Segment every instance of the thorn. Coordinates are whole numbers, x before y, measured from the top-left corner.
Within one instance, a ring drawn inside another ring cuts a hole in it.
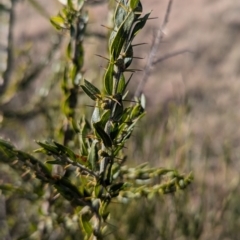
[[[126,84],[126,86],[127,86],[132,78],[133,74],[134,73],[132,73],[129,78]]]
[[[13,164],[11,165],[16,165],[18,163],[18,159],[17,159],[11,163]]]
[[[50,201],[55,201],[60,195],[60,193],[58,193],[50,199],[52,200]]]
[[[133,47],[147,44],[149,43],[138,43],[140,44],[136,44],[130,45]]]
[[[142,71],[144,70],[136,69],[128,69],[124,71],[127,72],[133,72],[133,73],[138,71]]]
[[[69,165],[64,166],[64,170],[65,170],[73,164],[67,164]]]
[[[145,58],[139,57],[131,57],[137,59],[141,59],[141,60]]]
[[[30,171],[31,170],[28,170],[24,172],[21,176],[22,177],[26,176]]]
[[[151,17],[153,18],[149,18],[146,20],[151,20],[158,19],[158,17]]]
[[[165,55],[160,58],[159,58],[153,62],[153,65],[156,65],[158,63],[168,59],[172,57],[174,57],[181,54],[189,52],[189,53],[193,53],[192,51],[187,49],[183,49],[183,50],[176,51]]]
[[[100,105],[99,108],[98,106],[94,106],[85,104],[85,106],[95,108],[97,108],[101,109]]]
[[[104,25],[100,25],[103,27],[108,29],[109,30],[117,32],[117,31],[110,27]]]
[[[93,54],[108,61],[111,61],[109,59],[105,57],[98,54]]]
[[[137,101],[131,100],[121,100],[127,102],[132,102],[137,103]]]
[[[84,106],[92,107],[95,108],[95,106],[86,104]]]
[[[99,67],[107,71],[107,68],[105,67],[101,66]]]

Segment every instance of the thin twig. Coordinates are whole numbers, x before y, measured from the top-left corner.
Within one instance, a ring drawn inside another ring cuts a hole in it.
[[[154,63],[155,56],[161,42],[164,36],[164,29],[166,26],[169,20],[169,17],[173,1],[174,0],[169,0],[167,8],[162,25],[160,27],[157,32],[157,34],[153,42],[146,66],[144,72],[143,77],[140,82],[135,93],[136,98],[137,97],[141,97],[140,96],[147,81],[149,76],[150,76]]]
[[[153,62],[153,65],[155,65],[165,60],[170,58],[181,54],[189,52],[187,53],[194,53],[188,49],[183,49],[181,50],[175,51],[171,53],[166,54],[159,58]]]
[[[96,178],[100,177],[96,174],[96,173],[91,170],[87,168],[81,164],[72,160],[65,156],[64,157],[60,156],[61,157],[54,155],[55,157],[61,161],[66,162],[78,168],[79,168],[80,171],[85,172]]]
[[[5,91],[8,85],[9,84],[12,67],[13,61],[13,51],[12,47],[13,41],[13,34],[14,16],[14,10],[15,2],[17,1],[11,0],[9,8],[9,23],[8,28],[7,47],[7,64],[5,72],[3,73],[2,80],[3,81],[1,84],[1,78],[0,81],[0,94],[3,94]]]

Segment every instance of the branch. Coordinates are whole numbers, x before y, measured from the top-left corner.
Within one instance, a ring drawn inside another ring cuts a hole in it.
[[[161,62],[170,58],[181,54],[189,52],[187,53],[193,53],[193,52],[187,49],[183,49],[183,50],[174,51],[174,52],[166,54],[159,58],[153,62],[153,65],[155,65]]]
[[[7,65],[2,77],[0,75],[0,94],[3,94],[5,91],[8,85],[10,80],[10,76],[12,68],[13,60],[13,53],[12,49],[13,39],[13,34],[14,16],[14,6],[16,1],[12,0],[11,1],[9,4],[9,8],[7,10],[5,6],[4,6],[3,10],[8,11],[9,17],[8,33],[7,42],[6,53],[7,51]]]
[[[79,168],[80,171],[88,173],[89,175],[94,176],[97,180],[99,176],[94,172],[91,170],[87,168],[81,164],[77,162],[72,160],[69,158],[65,156],[61,156],[53,155],[55,158],[63,162],[65,162],[74,166],[78,168]]]
[[[161,42],[164,36],[164,29],[166,26],[169,20],[169,17],[173,1],[174,0],[169,0],[167,8],[163,22],[159,29],[158,28],[157,34],[153,42],[148,59],[148,60],[147,64],[145,68],[143,77],[140,82],[135,93],[135,96],[139,98],[142,93],[143,89],[151,73],[154,63],[155,56]]]

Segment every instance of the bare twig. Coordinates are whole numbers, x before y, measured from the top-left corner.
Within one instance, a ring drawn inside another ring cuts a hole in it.
[[[153,62],[153,65],[155,65],[163,61],[175,56],[185,53],[193,53],[193,52],[187,49],[183,49],[181,50],[175,51],[171,53],[166,54],[159,58]]]
[[[51,46],[48,51],[47,55],[44,60],[43,60],[38,63],[31,69],[27,69],[28,71],[19,82],[17,87],[16,91],[20,91],[28,89],[27,88],[30,84],[38,79],[38,77],[49,64],[53,58],[55,54],[58,50],[62,42],[62,38],[63,39],[59,34],[57,41],[53,44]]]
[[[161,42],[164,36],[164,29],[166,26],[169,20],[169,17],[173,1],[174,0],[169,0],[167,8],[162,25],[160,27],[157,32],[156,36],[153,41],[153,42],[146,66],[144,72],[143,77],[140,82],[135,93],[135,96],[138,97],[140,96],[147,81],[149,76],[150,76],[154,63],[155,56]]]
[[[55,154],[55,158],[60,160],[61,161],[65,162],[74,166],[78,168],[79,168],[80,171],[83,172],[87,173],[92,176],[94,176],[97,180],[99,176],[94,172],[88,168],[87,168],[81,164],[77,162],[72,160],[65,156],[64,157],[62,156],[56,156]]]
[[[13,58],[12,46],[13,42],[13,34],[14,16],[14,10],[15,2],[17,1],[12,0],[6,5],[8,6],[9,16],[8,32],[7,41],[7,45],[6,49],[7,53],[7,60],[6,69],[2,77],[0,75],[0,94],[3,94],[5,91],[8,85],[10,80],[10,76],[12,68]],[[7,11],[6,8],[5,11]]]

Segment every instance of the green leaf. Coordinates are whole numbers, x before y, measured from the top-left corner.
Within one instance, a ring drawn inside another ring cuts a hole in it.
[[[130,39],[132,40],[145,25],[151,13],[151,12],[147,14],[141,18],[139,18],[137,23],[135,25],[132,30]]]
[[[110,50],[111,56],[111,61],[114,62],[117,60],[120,54],[124,44],[129,37],[132,27],[134,23],[135,17],[134,12],[130,11],[118,29],[115,29],[117,32],[113,40],[111,40]]]
[[[51,16],[50,21],[54,27],[58,30],[63,29],[61,28],[65,28],[65,22],[64,18],[63,18],[60,16],[53,16],[55,17],[52,17]]]
[[[110,136],[113,142],[114,139],[115,141],[115,139],[119,134],[120,129],[118,125],[116,124],[115,123],[111,129]]]
[[[123,113],[122,116],[121,121],[122,119],[123,125],[124,125],[130,121],[130,114],[134,106],[130,107],[125,108]]]
[[[113,80],[114,68],[114,64],[110,63],[109,64],[109,65],[104,77],[104,86],[105,90],[108,95],[112,95],[113,89]]]
[[[144,110],[142,106],[138,103],[138,104],[135,105],[132,110],[130,114],[130,119],[134,120],[135,119],[144,112]]]
[[[132,62],[133,58],[133,49],[131,45],[130,45],[127,50],[125,54],[124,61],[125,68],[128,68]]]
[[[76,154],[69,148],[58,143],[54,141],[53,142],[57,147],[59,152],[61,152],[67,155],[71,160],[76,161]]]
[[[95,197],[97,198],[101,197],[102,191],[101,191],[103,187],[104,186],[102,186],[98,184],[96,186],[95,184],[94,191]]]
[[[48,164],[52,164],[61,165],[66,165],[66,164],[59,160],[50,160],[45,162]]]
[[[84,57],[83,59],[84,53],[83,44],[82,46],[81,41],[80,43],[76,45],[74,60],[76,65],[79,67],[77,68],[82,68],[84,61]],[[93,84],[92,86],[94,87]]]
[[[93,229],[90,222],[89,218],[84,215],[81,215],[80,218],[80,222],[83,229],[86,235],[86,238],[84,239],[89,239],[93,232]]]
[[[71,119],[72,126],[74,131],[76,132],[74,133],[80,133],[80,130],[77,123],[74,119]]]
[[[88,157],[88,161],[91,165],[93,171],[97,170],[96,169],[96,167],[98,160],[98,153],[96,145],[98,142],[98,140],[94,140],[91,145],[90,151]]]
[[[93,125],[97,133],[103,142],[106,148],[107,147],[111,147],[112,145],[112,141],[110,137],[104,130],[99,122],[98,122],[94,124]]]
[[[17,189],[17,188],[10,184],[0,184],[0,190],[4,192],[5,191],[13,191]]]
[[[122,24],[119,29],[118,29],[115,37],[114,38],[110,47],[111,61],[111,62],[115,62],[118,58],[121,52],[122,48],[124,44],[124,43],[128,37],[126,30],[125,32]]]
[[[130,136],[132,132],[134,127],[139,120],[145,115],[145,112],[144,112],[135,119],[134,120],[132,124],[130,125],[126,131],[127,133],[124,138],[123,140],[126,141]]]
[[[81,85],[81,86],[84,91],[92,100],[96,101],[98,97],[98,95],[102,94],[101,93],[100,90],[93,85],[85,79],[84,80],[84,85]]]
[[[128,13],[128,10],[126,5],[125,5],[123,0],[120,0],[118,3],[114,16],[114,21],[116,26],[118,27],[122,24]]]
[[[121,118],[124,110],[122,100],[122,95],[119,93],[115,95],[114,98],[115,99],[114,104],[112,109],[112,113],[111,118],[113,121],[119,121]]]
[[[95,87],[95,86],[85,79],[84,80],[84,84],[89,90],[90,91],[95,95],[100,95],[101,93],[99,89]]]
[[[100,121],[100,123],[101,125],[103,129],[110,117],[110,110],[106,110],[108,111],[104,111],[104,113],[102,115]]]
[[[71,10],[75,10],[74,9],[73,5],[72,0],[67,0],[67,5]]]
[[[119,192],[122,188],[124,184],[125,183],[121,182],[119,183],[118,183],[111,185],[110,190],[109,188],[110,192],[117,192],[118,191]]]
[[[126,82],[125,84],[125,78],[123,74],[122,74],[120,79],[118,83],[118,86],[117,93],[119,93],[123,94],[125,87]]]
[[[54,186],[63,197],[69,201],[78,200],[79,205],[84,205],[84,200],[81,201],[81,199],[86,196],[84,196],[80,193],[77,187],[71,183],[68,179],[64,178],[60,178],[62,179],[58,179],[54,182]]]
[[[140,1],[138,0],[130,0],[130,5],[131,9],[133,9],[134,10],[138,5]]]
[[[72,44],[70,41],[67,47],[67,51],[66,54],[69,59],[72,59]]]
[[[89,91],[84,85],[80,85],[85,93],[93,100],[96,101],[97,99],[97,97],[96,96],[92,94],[93,93]]]
[[[32,168],[31,169],[36,175],[36,177],[44,181],[51,179],[51,175],[47,167],[40,161],[29,154],[25,152],[17,150],[17,153],[18,159],[28,166]],[[30,166],[29,164],[30,162]]]
[[[124,22],[123,23],[123,27],[124,33],[128,36],[130,32],[133,25],[135,19],[135,15],[134,12],[130,11],[132,12],[129,12]]]
[[[46,142],[45,143],[38,141],[35,142],[42,147],[47,153],[54,154],[58,155],[58,151],[56,147]],[[36,150],[39,151],[39,149]]]
[[[85,118],[84,115],[81,119],[79,124],[80,128],[79,141],[80,145],[80,149],[79,151],[81,156],[86,156],[88,155],[88,151],[87,149],[88,145],[88,141],[89,141],[86,137],[91,128],[90,129],[90,124],[88,122]]]
[[[0,139],[0,147],[3,147],[9,150],[14,150],[14,146],[9,142],[2,139]]]

